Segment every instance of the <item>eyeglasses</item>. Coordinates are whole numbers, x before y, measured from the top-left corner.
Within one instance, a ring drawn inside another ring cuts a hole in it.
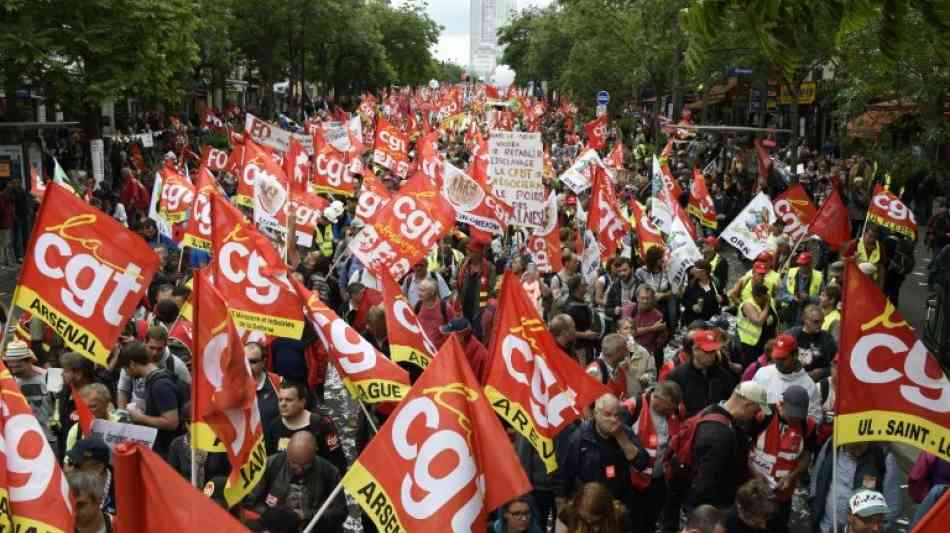
[[[248,359],[248,363],[253,365],[254,364],[258,364],[262,362],[262,359]]]

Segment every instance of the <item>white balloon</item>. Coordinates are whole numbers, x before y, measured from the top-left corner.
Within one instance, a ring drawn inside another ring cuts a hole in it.
[[[496,67],[491,77],[491,82],[500,89],[506,89],[515,81],[516,73],[510,66],[502,64]]]

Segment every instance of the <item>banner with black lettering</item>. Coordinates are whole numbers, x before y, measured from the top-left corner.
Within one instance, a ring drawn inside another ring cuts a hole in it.
[[[746,206],[720,236],[720,240],[724,240],[734,247],[748,259],[753,260],[770,247],[768,241],[772,231],[772,225],[776,220],[771,199],[763,192],[759,192]]]

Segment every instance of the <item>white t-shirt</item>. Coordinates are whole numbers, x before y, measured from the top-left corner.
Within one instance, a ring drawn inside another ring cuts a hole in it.
[[[792,385],[800,385],[807,393],[809,398],[808,415],[814,419],[816,423],[820,423],[823,419],[822,403],[819,389],[807,372],[802,369],[790,374],[782,374],[773,363],[758,369],[752,380],[759,384],[765,389],[769,404],[776,404],[780,401],[785,390]]]

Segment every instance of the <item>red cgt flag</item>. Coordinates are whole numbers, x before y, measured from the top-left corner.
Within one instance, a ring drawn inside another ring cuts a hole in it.
[[[306,314],[350,394],[354,399],[369,403],[376,403],[401,400],[409,390],[409,374],[383,355],[344,320],[295,279],[291,279],[295,289],[306,309]]]
[[[409,168],[408,147],[408,138],[383,117],[378,115],[377,120],[373,156],[373,162],[389,170],[395,175],[401,178],[407,177]]]
[[[869,206],[868,221],[900,233],[909,238],[916,239],[917,224],[913,214],[894,194],[876,183],[873,196]]]
[[[356,217],[360,219],[366,224],[375,224],[377,215],[381,210],[390,200],[392,195],[389,191],[370,168],[367,167],[363,169],[363,177],[355,213]]]
[[[847,209],[838,192],[835,188],[818,210],[809,228],[810,232],[824,240],[832,249],[837,250],[850,238],[851,231],[850,222]]]
[[[3,511],[0,515],[0,527],[4,531],[41,531],[45,533],[71,533],[74,529],[74,508],[67,481],[43,431],[10,371],[0,362],[0,459],[0,493],[3,503]]]
[[[310,159],[309,155],[297,139],[293,135],[290,139],[288,150],[284,160],[284,172],[290,182],[292,196],[294,196],[306,193],[311,170]]]
[[[179,224],[185,220],[191,210],[195,195],[195,187],[188,178],[180,174],[176,169],[165,166],[158,171],[162,178],[161,195],[158,206],[159,214],[171,225]]]
[[[91,433],[93,423],[95,418],[88,405],[82,397],[77,387],[71,386],[71,397],[75,405],[75,411],[78,418],[79,427],[83,437],[88,437]]]
[[[895,441],[914,446],[950,462],[950,382],[935,357],[931,355],[912,329],[871,279],[862,273],[854,261],[847,260],[843,280],[843,306],[837,382],[835,430],[837,444],[867,441]]]
[[[68,347],[104,366],[127,321],[143,297],[159,265],[159,258],[143,239],[110,216],[91,206],[66,189],[51,182],[37,214],[32,236],[12,302],[49,325],[64,341]]]
[[[212,230],[210,196],[219,193],[216,181],[206,165],[202,165],[197,172],[195,194],[190,217],[186,226],[182,240],[182,245],[190,247],[207,252],[211,250]]]
[[[454,333],[444,344],[433,361],[343,478],[342,484],[372,520],[380,531],[485,531],[488,512],[530,490],[531,486],[503,429],[481,391],[457,338]]]
[[[212,247],[215,284],[225,299],[233,320],[239,328],[258,331],[269,335],[299,339],[304,331],[303,315],[296,295],[288,282],[287,266],[269,240],[257,231],[245,217],[221,195],[215,194],[211,196],[212,212]]]
[[[316,151],[312,175],[312,181],[315,192],[347,196],[355,196],[355,185],[346,160],[346,154],[342,152],[329,143],[322,143],[321,147]]]
[[[604,163],[609,167],[615,170],[622,170],[624,162],[624,150],[622,142],[618,141],[604,160]]]
[[[815,218],[817,210],[801,184],[795,184],[776,198],[773,204],[776,217],[784,222],[784,233],[788,234],[790,239],[797,241],[807,234],[809,226]]]
[[[228,314],[227,305],[210,278],[210,269],[202,269],[193,279],[194,344],[193,373],[191,404],[193,421],[209,426],[226,451],[232,470],[224,491],[225,500],[232,506],[245,497],[263,477],[267,454],[264,448],[263,432],[256,396],[257,384],[250,371],[239,334]],[[217,451],[216,443],[192,438],[195,448]]]
[[[542,227],[534,230],[527,244],[529,254],[540,272],[550,273],[562,270],[562,259],[560,235],[560,227],[558,220],[557,193],[551,190],[546,201]]]
[[[437,351],[434,345],[427,336],[401,288],[391,277],[384,274],[381,278],[383,289],[383,304],[385,308],[390,357],[395,363],[404,363],[413,365],[423,370],[428,367]]]
[[[605,386],[591,378],[577,363],[561,350],[539,316],[535,306],[511,271],[506,271],[499,298],[491,349],[492,360],[485,384],[485,394],[497,413],[506,420],[534,446],[549,473],[557,469],[553,438],[562,430],[581,415],[584,408],[601,396],[610,392]]]
[[[608,117],[605,115],[595,119],[592,121],[585,124],[584,129],[588,146],[596,150],[600,150],[606,148],[606,141]]]
[[[601,259],[606,260],[614,255],[622,238],[630,230],[629,223],[623,216],[618,205],[613,188],[603,168],[599,164],[594,171],[594,177],[591,188],[591,198],[587,223],[587,227],[597,238],[600,248]]]
[[[117,513],[116,518],[116,533],[146,533],[198,531],[210,531],[228,533],[248,533],[247,529],[236,519],[193,487],[161,458],[146,446],[126,442],[118,445],[113,456],[115,477]]]
[[[708,191],[703,174],[700,170],[694,168],[693,175],[693,180],[691,184],[689,202],[687,208],[687,212],[695,217],[702,225],[712,229],[716,229],[718,225],[716,217],[715,206]]]
[[[456,216],[454,207],[434,186],[424,174],[416,173],[400,190],[398,194],[380,210],[374,223],[366,225],[350,244],[349,249],[358,260],[377,276],[386,273],[395,279],[402,279],[416,263],[422,260],[454,225]]]

